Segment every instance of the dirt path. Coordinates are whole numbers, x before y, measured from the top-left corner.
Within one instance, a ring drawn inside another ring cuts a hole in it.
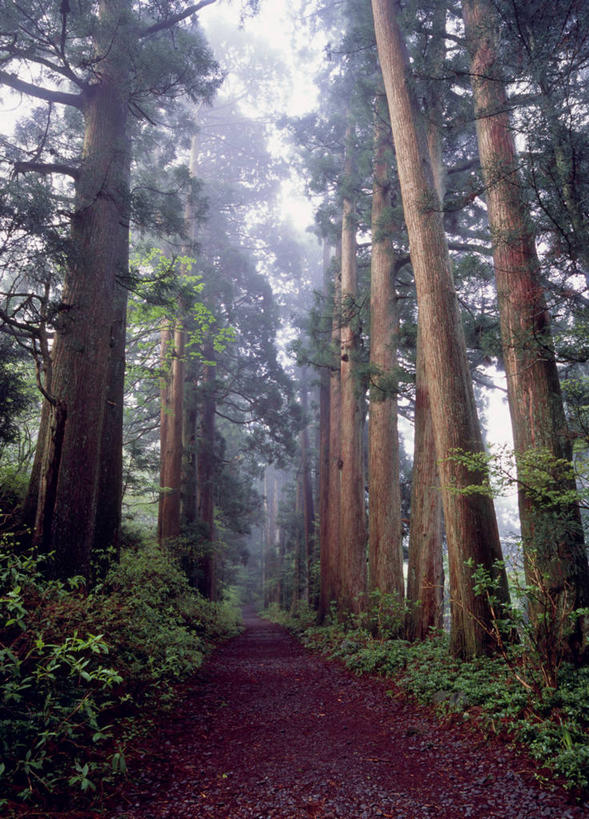
[[[245,619],[245,631],[218,649],[186,691],[177,709],[143,751],[143,772],[130,771],[134,785],[111,815],[131,819],[170,817],[177,819],[310,819],[394,817],[402,818],[499,817],[509,819],[552,817],[559,819],[587,816],[586,810],[569,804],[564,794],[544,792],[530,777],[530,765],[499,743],[488,743],[459,727],[440,727],[427,712],[387,696],[388,682],[355,677],[341,667],[303,649],[286,631],[248,612]]]

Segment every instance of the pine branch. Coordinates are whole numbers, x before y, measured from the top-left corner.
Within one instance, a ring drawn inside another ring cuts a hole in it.
[[[489,247],[473,244],[457,242],[450,242],[447,243],[450,250],[467,252],[472,253],[478,253],[487,256],[492,256],[492,252]]]
[[[14,171],[18,173],[30,171],[46,175],[54,173],[58,173],[70,176],[77,180],[79,176],[79,169],[60,163],[53,163],[31,162],[24,161],[14,163]]]
[[[67,62],[65,54],[59,55],[64,65],[59,65],[46,58],[25,49],[10,48],[9,55],[3,62],[9,62],[15,59],[22,60],[44,66],[53,72],[66,78],[82,89],[84,85],[83,81],[78,77]]]
[[[186,18],[191,16],[199,11],[204,7],[212,4],[216,2],[216,0],[201,0],[200,2],[195,4],[184,11],[177,14],[165,20],[163,20],[150,26],[138,35],[140,39],[145,38],[161,31],[169,29]]]
[[[82,109],[82,99],[80,95],[56,91],[21,80],[16,76],[7,72],[0,70],[0,84],[4,84],[21,93],[50,102],[71,106]]]

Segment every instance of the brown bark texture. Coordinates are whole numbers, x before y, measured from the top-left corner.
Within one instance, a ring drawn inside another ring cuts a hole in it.
[[[181,483],[180,518],[180,528],[188,530],[196,525],[198,514],[197,504],[198,484],[198,419],[199,385],[202,367],[200,362],[194,357],[186,356],[182,413],[183,421],[182,443],[183,451]],[[184,251],[186,256],[192,257],[195,251],[197,236],[197,220],[193,203],[189,196],[185,206],[185,230],[187,241]],[[196,132],[191,138],[190,175],[192,179],[197,179],[198,155],[198,138]],[[184,318],[187,333],[191,332],[191,320],[188,314]],[[195,132],[197,126],[195,113]]]
[[[392,154],[392,144],[386,121],[386,101],[381,97],[375,115],[374,181],[371,219],[372,239],[370,298],[370,349],[371,379],[369,413],[369,588],[384,593],[395,593],[400,601],[404,596],[400,478],[396,383],[398,328],[397,305],[393,282],[394,254],[392,235],[394,227],[391,221],[390,195]]]
[[[407,638],[411,640],[424,640],[432,629],[440,629],[443,625],[444,572],[443,567],[443,519],[442,500],[433,427],[430,394],[427,379],[421,329],[418,321],[416,360],[416,387],[414,433],[414,456],[412,482],[407,587],[408,611],[406,624]],[[445,191],[445,176],[442,158],[441,126],[442,116],[442,98],[434,83],[430,83],[426,91],[427,127],[427,140],[435,188],[439,198],[443,203]],[[434,77],[444,70],[445,48],[446,3],[441,3],[434,9],[431,38],[428,44],[428,71]],[[463,610],[451,603],[453,622],[460,624]],[[456,587],[456,579],[453,575],[452,587]]]
[[[435,188],[423,118],[412,89],[408,55],[400,29],[393,0],[372,0],[378,52],[387,94],[405,217],[409,235],[411,257],[416,284],[427,376],[430,392],[436,450],[439,458],[445,522],[450,562],[456,566],[455,582],[450,594],[465,613],[461,624],[452,623],[451,646],[455,654],[468,657],[493,649],[493,642],[490,636],[491,614],[486,600],[474,593],[471,568],[466,565],[468,559],[498,575],[501,598],[509,599],[505,572],[492,567],[502,556],[492,501],[487,496],[462,494],[461,489],[484,481],[485,475],[466,468],[450,458],[456,449],[480,454],[483,448],[466,353],[465,343],[452,276],[439,199]]]
[[[302,599],[309,605],[310,595],[311,567],[313,558],[315,535],[315,510],[311,471],[311,458],[309,438],[309,428],[307,424],[300,432],[300,450],[301,454],[299,488],[301,513],[303,522],[302,535],[302,565],[301,569],[302,583]],[[304,415],[308,416],[309,403],[307,371],[303,369],[300,375],[301,404]]]
[[[76,182],[76,201],[71,232],[73,250],[64,285],[63,302],[66,307],[54,344],[52,368],[52,391],[54,399],[48,439],[40,444],[43,448],[43,462],[34,540],[45,549],[55,551],[56,572],[62,577],[77,573],[89,577],[99,495],[100,468],[111,356],[112,324],[116,306],[116,277],[121,268],[120,250],[128,239],[129,155],[126,135],[129,64],[124,32],[119,19],[127,4],[121,0],[115,3],[102,2],[100,6],[101,26],[97,33],[96,50],[100,56],[100,82],[83,92],[84,140],[80,172]],[[122,404],[122,394],[115,399]]]
[[[113,548],[115,557],[118,560],[123,488],[123,407],[125,372],[127,289],[118,281],[115,287],[115,301],[111,329],[111,345],[107,384],[106,405],[102,435],[100,469],[94,544],[94,553],[102,555],[101,564],[97,569],[100,574],[104,573],[112,561],[112,555],[105,551]],[[121,247],[119,257],[124,266],[119,272],[123,282],[128,265],[128,237],[124,237],[124,243]]]
[[[322,569],[322,598],[325,602],[327,614],[332,603],[337,601],[339,594],[340,542],[339,538],[340,526],[340,516],[341,454],[340,431],[341,405],[340,338],[341,304],[341,250],[337,258],[338,265],[334,273],[334,285],[332,327],[333,364],[330,370],[329,381],[329,463],[327,515],[326,527],[327,533],[327,546],[325,550],[327,557],[326,565]]]
[[[183,407],[185,372],[185,333],[181,316],[171,321],[167,320],[161,332],[161,363],[162,371],[160,402],[160,492],[158,522],[158,537],[162,545],[169,543],[180,535],[181,527],[180,511],[183,452]]]
[[[442,498],[438,471],[429,392],[427,382],[421,335],[418,326],[417,345],[414,456],[412,481],[407,594],[409,609],[407,620],[407,639],[412,640],[422,640],[426,638],[431,628],[441,628],[443,623],[443,602],[444,580],[442,552],[443,526]],[[461,610],[453,611],[453,618],[461,618]]]
[[[319,500],[318,504],[319,522],[319,556],[320,566],[319,589],[319,621],[323,622],[328,612],[331,595],[330,591],[329,562],[329,531],[328,527],[329,507],[330,440],[330,367],[323,366],[320,373],[319,392],[319,463],[318,467],[319,477]],[[328,303],[331,250],[328,242],[324,239],[323,254],[323,275],[324,279],[323,294],[325,303]]]
[[[367,536],[365,515],[363,453],[362,445],[363,409],[357,372],[357,354],[359,341],[357,309],[356,217],[353,199],[344,193],[342,226],[341,282],[342,294],[342,316],[340,345],[341,395],[340,446],[341,460],[339,553],[339,580],[338,607],[343,611],[359,611],[363,604],[360,596],[365,592],[366,578],[366,540]],[[353,169],[351,151],[352,128],[348,127],[346,137],[346,158],[344,172],[347,188],[351,187]]]
[[[493,254],[500,318],[502,345],[519,480],[518,496],[528,580],[532,583],[536,569],[549,578],[549,588],[558,609],[573,610],[589,603],[589,571],[578,505],[567,500],[548,503],[529,488],[534,453],[541,457],[543,452],[571,464],[572,449],[566,423],[548,313],[542,284],[533,228],[520,181],[515,143],[510,123],[507,95],[499,64],[497,34],[499,29],[493,7],[485,0],[463,0],[463,13],[470,56],[478,141],[493,245]],[[551,489],[568,493],[575,490],[574,480],[563,478],[561,466],[555,464],[550,477]],[[572,640],[581,640],[578,633]]]

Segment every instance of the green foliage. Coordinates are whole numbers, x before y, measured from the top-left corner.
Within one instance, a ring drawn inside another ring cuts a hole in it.
[[[2,778],[13,787],[21,799],[28,799],[35,793],[61,788],[73,777],[72,768],[85,774],[76,780],[84,791],[95,786],[91,778],[96,767],[94,747],[111,736],[107,715],[115,700],[117,687],[123,679],[111,665],[108,646],[102,634],[89,632],[82,634],[75,629],[67,635],[54,633],[55,618],[73,592],[62,584],[44,582],[39,571],[43,562],[27,554],[22,555],[12,551],[12,544],[3,543],[0,553],[0,748],[2,759]]]
[[[120,719],[136,715],[138,705],[157,702],[159,708],[172,698],[174,683],[197,671],[210,644],[238,628],[235,610],[223,604],[212,604],[196,594],[175,562],[154,544],[144,544],[138,549],[124,551],[119,565],[112,568],[102,585],[87,593],[75,577],[68,585],[43,578],[44,558],[18,552],[8,537],[0,546],[0,741],[2,790],[14,800],[43,804],[62,804],[70,799],[90,798],[126,771],[124,755],[125,735]]]
[[[396,638],[403,633],[408,610],[406,601],[400,599],[396,593],[385,593],[377,589],[375,589],[368,594],[366,607],[360,614],[356,615],[357,620],[375,637],[382,639]]]

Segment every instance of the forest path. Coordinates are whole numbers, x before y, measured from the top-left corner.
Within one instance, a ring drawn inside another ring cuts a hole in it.
[[[391,683],[371,678],[357,678],[342,667],[306,650],[281,627],[263,620],[250,610],[245,612],[245,630],[217,649],[185,690],[172,715],[166,715],[157,732],[134,757],[143,761],[141,772],[136,761],[130,768],[132,785],[109,815],[134,819],[206,819],[310,819],[394,817],[402,818],[499,817],[506,819],[553,817],[560,819],[585,816],[583,809],[568,804],[565,794],[544,792],[530,777],[531,765],[500,743],[488,741],[464,727],[440,726],[430,714],[386,693]]]

